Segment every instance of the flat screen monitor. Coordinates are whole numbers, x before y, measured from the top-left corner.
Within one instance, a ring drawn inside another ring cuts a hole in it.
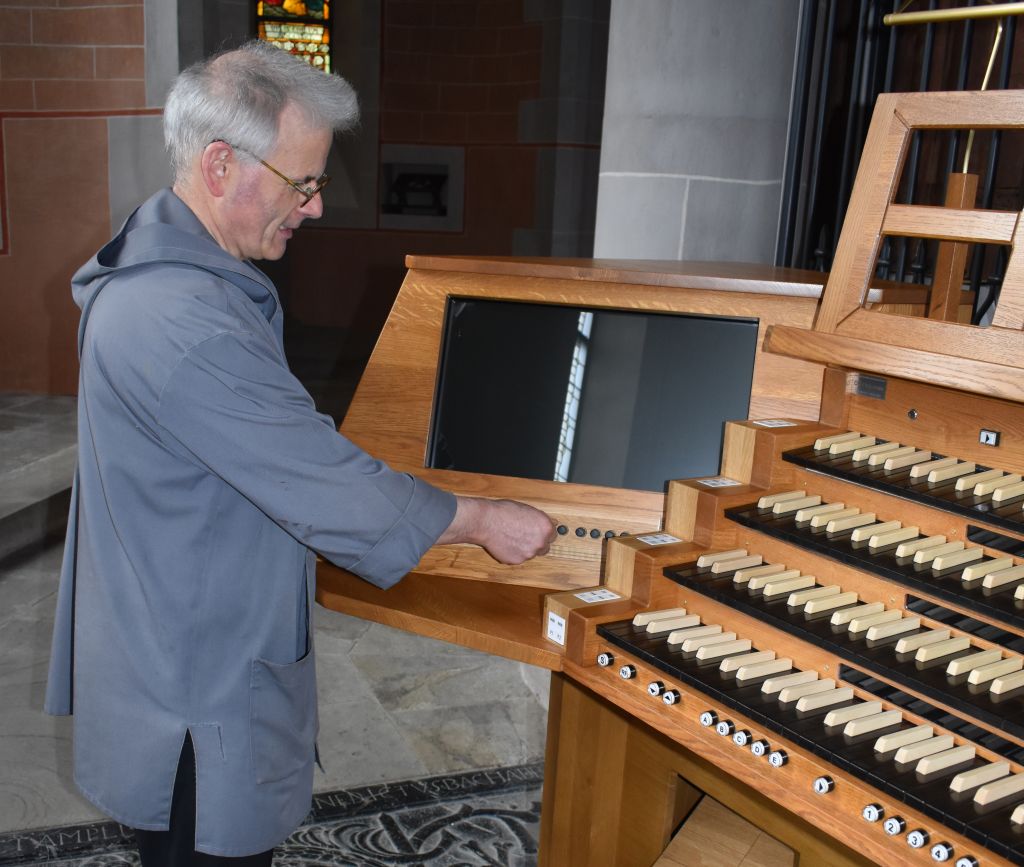
[[[758,319],[595,308],[456,297],[448,299],[427,457],[429,468],[661,492],[670,480],[718,473],[725,420],[747,419],[758,333]]]

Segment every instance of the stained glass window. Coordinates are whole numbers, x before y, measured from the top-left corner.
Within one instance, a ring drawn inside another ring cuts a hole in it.
[[[259,0],[256,5],[257,34],[259,38],[302,58],[311,64],[327,72],[331,72],[330,35],[330,0]]]

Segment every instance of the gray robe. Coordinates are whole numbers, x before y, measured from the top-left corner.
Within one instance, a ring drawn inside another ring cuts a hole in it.
[[[454,515],[454,497],[406,474],[395,473],[339,435],[288,369],[282,346],[282,311],[272,282],[256,268],[225,253],[176,194],[165,189],[140,206],[113,240],[74,276],[72,292],[82,311],[79,335],[79,462],[61,578],[46,703],[48,713],[74,715],[74,775],[80,790],[99,808],[126,825],[143,829],[166,829],[177,760],[187,731],[192,732],[197,764],[197,849],[213,854],[239,857],[276,846],[301,822],[310,807],[317,717],[311,629],[315,552],[383,588],[398,582],[445,529]]]

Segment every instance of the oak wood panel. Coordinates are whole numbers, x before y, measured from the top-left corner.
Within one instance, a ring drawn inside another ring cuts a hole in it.
[[[411,573],[391,589],[383,590],[332,564],[322,562],[318,565],[316,599],[324,607],[419,634],[553,670],[561,668],[562,655],[559,647],[540,636],[545,592],[539,588],[493,585],[464,581],[443,576]]]
[[[1013,248],[1008,259],[992,324],[1000,327],[1019,330],[1024,328],[1024,253],[1021,249],[1021,243],[1024,239],[1020,222],[1013,240]]]
[[[1019,212],[1010,212],[952,208],[939,206],[907,205],[892,204],[887,208],[882,224],[882,234],[920,238],[946,239],[964,242],[1009,244],[1012,240],[1019,216]]]
[[[899,115],[907,126],[916,129],[989,129],[1020,125],[1022,120],[1021,108],[1024,98],[1020,90],[1001,91],[972,91],[912,93],[894,94],[891,102],[893,111]]]
[[[726,292],[751,292],[759,294],[775,294],[819,298],[825,275],[821,272],[757,264],[692,261],[589,259],[535,257],[493,257],[408,255],[405,261],[407,268],[423,271],[430,270],[485,275],[503,275],[519,277],[546,277],[618,284],[631,284],[683,289],[703,289]]]
[[[858,170],[830,274],[814,326],[817,331],[830,332],[848,315],[864,303],[881,240],[879,229],[887,207],[895,193],[899,171],[906,155],[905,140],[908,134],[907,125],[894,113],[896,94],[881,94],[878,98],[861,157],[860,166],[870,167],[870,171]]]
[[[1019,401],[1024,400],[1024,378],[1019,367],[897,346],[856,338],[778,326],[770,328],[763,345],[769,351],[881,374],[943,385],[949,388],[986,393],[996,397]],[[938,324],[927,320],[920,320],[930,326]],[[905,319],[909,327],[917,323]]]
[[[1024,332],[996,326],[983,327],[931,319],[910,319],[906,317],[880,313],[872,310],[861,309],[855,311],[837,326],[836,333],[845,336],[908,348],[999,364],[1011,364],[1024,353]],[[978,383],[976,390],[984,391],[985,383]],[[864,361],[870,365],[870,358]]]
[[[970,249],[968,244],[944,242],[939,245],[934,272],[927,314],[928,318],[946,321],[958,321],[961,302],[964,295],[963,288],[966,262]],[[973,208],[976,202],[978,175],[964,172],[950,174],[947,183],[945,206],[951,208]],[[965,321],[970,323],[970,315]]]
[[[878,399],[851,393],[847,395],[847,416],[841,429],[850,429],[911,445],[1011,472],[1024,472],[1024,413],[1018,403],[964,392],[954,392],[926,384],[895,378],[887,379],[885,399]],[[981,427],[1001,432],[998,447],[984,446],[978,442]]]

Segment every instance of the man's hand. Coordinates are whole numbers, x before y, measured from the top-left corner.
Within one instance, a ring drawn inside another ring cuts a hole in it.
[[[491,500],[458,496],[456,514],[448,528],[438,540],[438,544],[466,542],[481,546],[499,562],[512,565],[546,553],[555,535],[555,525],[545,513],[523,503],[510,500]]]

